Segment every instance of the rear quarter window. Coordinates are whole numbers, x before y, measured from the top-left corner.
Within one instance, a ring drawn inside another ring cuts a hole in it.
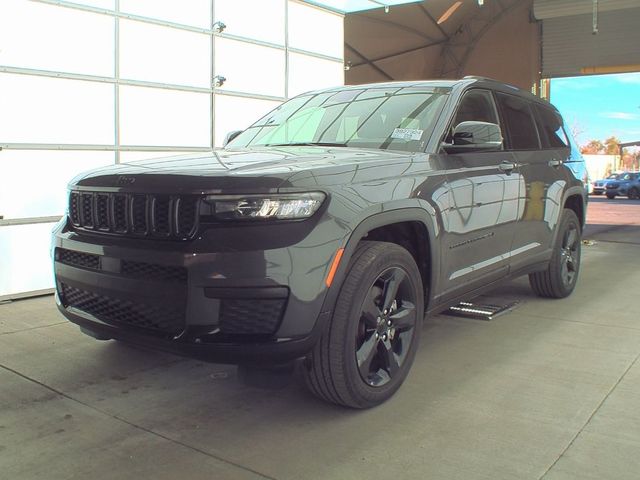
[[[536,104],[534,107],[538,129],[543,148],[569,148],[570,144],[567,136],[563,128],[563,121],[559,114],[549,108]]]

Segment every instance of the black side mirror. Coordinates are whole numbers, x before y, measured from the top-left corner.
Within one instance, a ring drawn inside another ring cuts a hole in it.
[[[474,121],[467,121],[459,123],[454,129],[452,137],[453,139],[453,144],[443,143],[442,148],[448,153],[478,152],[502,150],[503,146],[503,139],[500,127],[496,124],[486,122]]]
[[[236,130],[228,133],[227,134],[224,139],[223,143],[223,147],[226,147],[228,143],[235,139],[238,136],[244,131],[240,130]]]

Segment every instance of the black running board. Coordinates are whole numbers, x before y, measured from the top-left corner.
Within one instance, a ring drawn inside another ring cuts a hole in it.
[[[520,301],[510,301],[498,304],[497,302],[489,303],[483,303],[481,298],[474,302],[470,302],[464,301],[442,312],[444,314],[451,316],[478,320],[489,321],[514,309],[519,305]]]

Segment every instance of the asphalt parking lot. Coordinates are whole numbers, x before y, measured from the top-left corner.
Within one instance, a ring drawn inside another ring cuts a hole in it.
[[[638,479],[640,470],[640,326],[637,289],[640,282],[640,201],[592,197],[585,237],[593,241],[584,246],[581,279],[572,297],[560,301],[540,300],[532,294],[524,278],[493,291],[491,295],[521,302],[517,310],[487,322],[439,315],[425,321],[420,351],[408,380],[396,396],[382,406],[368,411],[346,410],[319,402],[295,382],[282,389],[262,390],[239,383],[235,367],[205,363],[133,348],[114,342],[98,342],[86,337],[57,313],[51,296],[0,305],[0,477],[10,479],[127,479],[131,478],[300,479]]]

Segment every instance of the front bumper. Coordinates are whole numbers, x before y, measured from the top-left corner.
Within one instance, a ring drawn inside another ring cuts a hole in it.
[[[190,242],[166,242],[92,235],[79,235],[62,223],[54,230],[53,253],[58,307],[64,316],[97,337],[117,339],[191,357],[224,363],[285,362],[305,355],[313,346],[330,312],[323,304],[328,290],[324,283],[332,257],[342,240],[328,242],[320,247],[305,232],[288,231],[291,245],[279,237],[290,227],[286,225],[251,227],[242,230],[248,237],[242,245],[222,228],[202,235]],[[261,235],[261,243],[271,248],[256,250],[256,235]]]

